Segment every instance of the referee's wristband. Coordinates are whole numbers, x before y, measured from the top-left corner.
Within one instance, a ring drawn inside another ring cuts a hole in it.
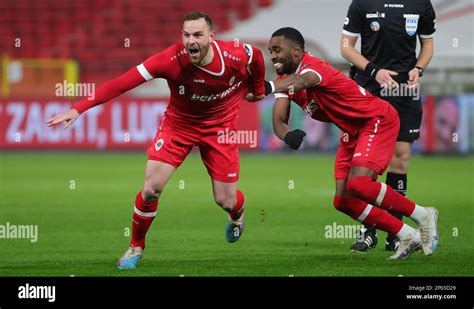
[[[415,66],[415,69],[416,67],[419,71],[419,77],[422,77],[424,74],[424,69],[423,68],[419,66]]]
[[[275,85],[274,85],[273,81],[265,81],[267,80],[264,81],[265,87],[265,95],[270,95],[268,94],[274,93],[275,89]]]
[[[381,69],[376,65],[371,62],[369,62],[366,66],[364,72],[365,74],[371,78],[375,78],[376,73]]]

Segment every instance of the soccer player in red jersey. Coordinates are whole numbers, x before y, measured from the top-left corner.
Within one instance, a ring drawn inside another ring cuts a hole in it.
[[[437,225],[437,209],[419,206],[385,184],[375,180],[385,171],[393,155],[399,128],[399,119],[396,110],[387,102],[372,95],[349,78],[323,61],[304,51],[304,39],[300,32],[293,28],[281,28],[273,34],[269,44],[271,59],[279,76],[274,82],[265,82],[266,94],[275,92],[276,100],[273,111],[274,133],[292,149],[298,149],[306,133],[300,130],[290,131],[288,125],[290,109],[290,101],[294,101],[313,118],[320,121],[334,123],[343,131],[336,156],[335,167],[336,191],[333,203],[337,210],[345,213],[361,223],[383,230],[399,237],[401,241],[396,253],[390,259],[404,259],[421,247],[426,255],[431,255],[436,249],[438,240]],[[419,227],[419,231],[409,226],[386,211],[393,210],[413,219]]]
[[[239,103],[245,98],[249,101],[257,101],[264,97],[264,78],[265,72],[263,56],[260,50],[250,45],[237,42],[216,40],[210,17],[202,12],[191,12],[184,19],[182,34],[182,43],[176,44],[159,53],[152,56],[119,77],[106,83],[96,91],[94,100],[85,99],[74,105],[72,109],[49,120],[49,127],[65,121],[65,129],[72,124],[79,115],[92,107],[106,102],[126,91],[154,78],[163,78],[167,80],[171,92],[170,101],[153,143],[147,150],[148,157],[143,188],[136,196],[132,224],[132,236],[129,248],[118,262],[117,267],[121,269],[135,268],[142,255],[145,245],[145,236],[156,214],[159,198],[169,178],[182,163],[195,145],[199,147],[202,159],[212,180],[213,193],[215,202],[227,212],[229,217],[226,227],[226,240],[231,243],[236,241],[241,237],[244,227],[244,194],[237,189],[239,172],[238,144],[232,143],[219,143],[218,135],[224,132],[235,132]]]

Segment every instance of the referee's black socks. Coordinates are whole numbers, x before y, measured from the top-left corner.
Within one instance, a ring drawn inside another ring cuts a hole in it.
[[[406,196],[407,186],[407,174],[400,174],[388,172],[386,178],[386,184],[393,188],[395,191],[403,195],[404,196]]]

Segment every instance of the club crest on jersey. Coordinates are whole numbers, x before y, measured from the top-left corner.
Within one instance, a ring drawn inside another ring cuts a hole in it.
[[[419,16],[419,14],[403,14],[404,18],[406,19],[405,28],[406,31],[409,36],[413,36],[416,33],[418,24]]]
[[[159,139],[155,144],[155,150],[158,151],[161,149],[164,143],[163,139]]]
[[[370,27],[372,31],[376,32],[380,30],[380,26],[379,22],[375,21],[372,21],[370,25]]]

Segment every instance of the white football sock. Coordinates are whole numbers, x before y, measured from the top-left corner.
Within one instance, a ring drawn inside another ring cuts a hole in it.
[[[410,217],[412,219],[418,224],[421,222],[425,221],[428,218],[429,214],[429,213],[426,208],[415,204],[415,208]]]
[[[416,231],[416,229],[415,229],[410,226],[404,223],[401,229],[397,234],[396,236],[401,240],[403,240],[411,238],[415,235]]]

